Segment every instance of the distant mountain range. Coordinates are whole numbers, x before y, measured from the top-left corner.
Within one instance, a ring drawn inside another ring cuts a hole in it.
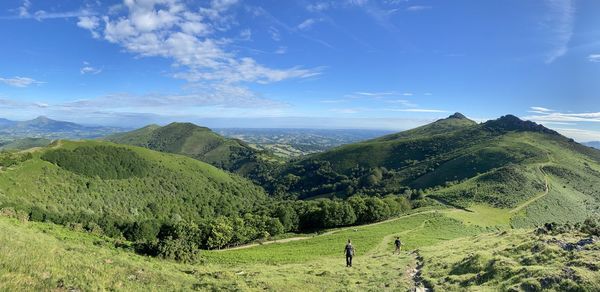
[[[589,141],[591,142],[587,142],[583,143],[584,145],[598,149],[600,149],[600,141]]]
[[[281,157],[295,157],[325,151],[337,146],[371,139],[393,133],[392,131],[386,130],[356,129],[290,129],[268,128],[264,129],[260,128],[223,128],[213,130],[226,137],[238,139],[242,140],[259,149],[270,151]]]
[[[126,130],[122,128],[98,126],[92,126],[82,125],[70,122],[54,120],[44,116],[40,116],[32,120],[22,121],[14,121],[0,118],[0,137],[5,140],[10,139],[26,138],[69,139],[74,139],[95,138]]]

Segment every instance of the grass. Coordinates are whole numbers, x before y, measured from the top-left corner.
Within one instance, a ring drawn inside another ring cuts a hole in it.
[[[230,264],[253,263],[260,262],[269,264],[295,263],[322,259],[326,257],[336,257],[342,255],[344,245],[348,238],[353,241],[358,254],[374,249],[379,244],[387,237],[402,234],[402,239],[408,249],[413,249],[426,244],[432,244],[447,239],[474,234],[481,232],[481,228],[465,226],[458,221],[450,219],[435,212],[422,214],[415,214],[379,224],[349,228],[323,236],[316,236],[309,239],[290,242],[283,244],[276,243],[248,249],[244,249],[221,252],[213,251],[205,253],[205,258],[208,263]]]
[[[472,238],[462,238],[445,242],[442,244],[421,248],[421,254],[425,259],[423,274],[426,281],[435,289],[441,291],[487,291],[491,290],[514,291],[539,291],[543,289],[551,291],[598,291],[600,287],[600,274],[597,269],[600,261],[600,242],[581,251],[568,252],[562,249],[550,240],[554,238],[568,242],[575,242],[587,236],[576,233],[571,233],[555,236],[544,235],[538,236],[529,230],[512,230],[478,235]]]
[[[113,142],[144,147],[158,151],[184,155],[210,164],[220,168],[246,176],[253,175],[257,168],[268,162],[279,162],[283,160],[264,151],[258,151],[240,140],[223,137],[207,128],[188,123],[172,123],[163,127],[152,125],[130,132],[114,134],[103,139]]]
[[[36,207],[52,214],[71,215],[85,213],[95,217],[103,216],[119,220],[142,220],[152,218],[166,220],[174,216],[197,220],[214,216],[221,211],[226,216],[251,207],[258,201],[266,199],[264,192],[247,180],[202,162],[182,156],[157,152],[138,147],[118,145],[106,142],[94,141],[73,142],[61,141],[51,149],[73,150],[101,146],[105,149],[121,149],[128,153],[135,153],[144,163],[143,174],[119,179],[103,179],[97,175],[91,176],[68,170],[40,159],[43,154],[53,150],[43,149],[33,153],[33,158],[2,171],[0,178],[0,207],[13,206],[26,210]],[[86,167],[96,165],[92,162],[84,163]],[[112,170],[116,167],[104,167]],[[93,171],[103,170],[99,168]]]
[[[0,291],[30,291],[79,289],[84,291],[101,290],[170,290],[189,289],[197,281],[191,276],[179,271],[180,265],[168,262],[142,257],[110,247],[109,242],[88,234],[73,232],[55,225],[36,223],[21,223],[11,219],[0,218]]]
[[[429,210],[377,224],[336,230],[304,240],[258,246],[246,249],[202,252],[201,261],[196,264],[183,264],[137,255],[127,249],[114,247],[117,241],[87,233],[75,232],[60,226],[44,223],[24,222],[0,216],[0,284],[0,290],[102,290],[137,291],[145,290],[256,291],[409,291],[413,285],[410,273],[416,266],[416,258],[410,251],[418,249],[424,258],[423,276],[426,282],[440,291],[530,289],[545,287],[555,290],[574,288],[597,290],[600,282],[600,274],[595,270],[600,259],[600,244],[593,245],[591,250],[569,253],[548,242],[549,236],[536,237],[530,230],[510,230],[498,231],[499,221],[484,219],[499,212],[484,206],[473,206],[473,213],[465,217],[458,211]],[[343,247],[348,237],[352,239],[357,252],[353,268],[345,268]],[[399,235],[404,244],[401,255],[392,255],[394,237]],[[558,236],[560,240],[575,242],[584,235],[572,233]],[[469,223],[470,219],[482,221],[478,224]]]
[[[293,290],[319,291],[328,290],[373,291],[388,291],[407,290],[412,284],[407,272],[414,264],[414,257],[405,252],[400,255],[392,255],[394,236],[399,235],[406,244],[405,249],[419,248],[453,238],[478,234],[483,229],[467,227],[438,213],[426,213],[413,215],[379,224],[342,230],[301,241],[267,245],[241,250],[203,252],[202,262],[195,265],[182,264],[137,255],[130,251],[114,247],[114,240],[85,233],[75,232],[56,225],[32,222],[22,223],[12,219],[0,217],[0,274],[0,290],[49,290],[58,288],[88,290],[219,290],[270,291]],[[357,250],[353,269],[345,268],[343,247],[348,236],[352,238]]]
[[[495,208],[485,205],[470,205],[468,210],[452,209],[443,213],[448,217],[456,219],[469,226],[473,225],[485,227],[496,227],[505,228],[510,226],[510,212],[506,209]]]

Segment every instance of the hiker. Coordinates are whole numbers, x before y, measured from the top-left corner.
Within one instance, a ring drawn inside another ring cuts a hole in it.
[[[352,267],[352,259],[355,252],[354,247],[353,247],[350,239],[348,239],[348,241],[345,247],[344,251],[346,258],[346,266],[348,267]]]
[[[395,246],[395,250],[393,254],[396,253],[400,254],[401,246],[401,241],[399,237],[396,237],[396,240],[394,242]]]

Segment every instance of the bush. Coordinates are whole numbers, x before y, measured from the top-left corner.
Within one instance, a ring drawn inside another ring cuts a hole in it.
[[[588,234],[598,236],[600,236],[600,217],[590,217],[585,220],[581,228],[581,231]]]
[[[164,225],[161,229],[158,240],[150,242],[145,245],[148,249],[148,253],[164,258],[185,262],[193,262],[197,260],[200,252],[200,246],[202,239],[202,232],[198,225],[194,223],[185,221],[181,221],[172,225]]]

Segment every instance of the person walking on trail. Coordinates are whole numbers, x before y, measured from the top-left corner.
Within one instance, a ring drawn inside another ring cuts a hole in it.
[[[348,241],[345,247],[344,251],[346,258],[346,266],[348,267],[352,267],[352,259],[354,255],[355,251],[350,239],[348,239]]]
[[[396,237],[395,242],[394,240],[395,248],[394,254],[395,253],[396,253],[400,254],[401,246],[402,245],[401,241],[399,237]]]

